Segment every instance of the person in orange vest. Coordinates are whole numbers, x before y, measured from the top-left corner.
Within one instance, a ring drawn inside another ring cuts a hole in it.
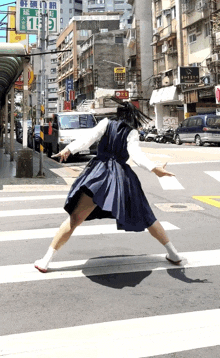
[[[49,122],[48,135],[52,135],[52,123],[50,120]]]

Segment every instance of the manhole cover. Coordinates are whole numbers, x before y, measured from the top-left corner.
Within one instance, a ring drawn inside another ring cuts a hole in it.
[[[171,205],[172,208],[187,208],[187,206],[185,205]]]

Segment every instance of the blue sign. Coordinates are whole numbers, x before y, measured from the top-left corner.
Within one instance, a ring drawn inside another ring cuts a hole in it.
[[[67,91],[66,96],[67,102],[69,99],[69,91],[72,90],[73,90],[73,79],[66,79],[66,93]]]

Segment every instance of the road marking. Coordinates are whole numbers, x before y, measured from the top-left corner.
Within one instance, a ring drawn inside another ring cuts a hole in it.
[[[126,273],[136,272],[157,271],[172,269],[176,269],[218,266],[220,265],[220,250],[209,250],[211,251],[189,252],[179,253],[183,258],[182,264],[177,266],[170,263],[166,260],[164,254],[117,257],[95,259],[81,260],[57,262],[51,262],[47,274],[43,274],[34,268],[34,264],[13,265],[1,266],[0,269],[0,284],[20,282],[40,281],[45,280],[71,278],[76,278],[90,276]]]
[[[32,239],[51,238],[55,235],[59,228],[47,228],[43,229],[24,230],[12,231],[4,231],[0,232],[0,242],[7,241],[28,240]],[[82,225],[76,228],[72,236],[83,236],[94,235],[127,233],[132,233],[121,230],[117,230],[116,224],[110,224],[108,225],[94,225],[84,226]],[[161,224],[166,231],[171,230],[180,230],[177,226],[165,221],[161,222]],[[144,232],[148,232],[147,228]]]
[[[129,358],[151,357],[164,354],[168,354],[190,350],[220,345],[220,309],[207,310],[158,316],[146,317],[92,324],[88,325],[16,334],[0,337],[1,356],[9,358],[15,357],[20,358],[64,358],[73,358],[71,357],[83,358],[87,357],[92,358],[120,358],[124,357]]]
[[[166,176],[162,177],[158,177],[159,182],[163,190],[180,190],[184,189],[184,188],[177,179],[176,177],[171,177]]]
[[[206,171],[204,172],[218,181],[220,182],[220,171]]]
[[[217,207],[218,208],[220,208],[220,201],[217,200],[220,200],[220,196],[193,196],[193,200],[194,199],[198,200],[206,204]]]
[[[0,202],[6,202],[23,201],[29,201],[46,200],[64,199],[66,199],[67,195],[49,195],[41,196],[38,195],[34,196],[30,196],[20,197],[22,196],[16,197],[0,197]]]
[[[26,209],[14,210],[10,210],[0,211],[0,217],[6,217],[19,216],[23,216],[42,215],[61,214],[68,213],[62,208],[42,208],[40,209]]]
[[[65,191],[68,193],[69,190],[71,186],[69,185],[45,185],[35,185],[31,184],[33,185],[3,185],[3,189],[2,192],[16,192],[20,193],[24,192],[28,192],[35,191],[33,192],[40,191]]]

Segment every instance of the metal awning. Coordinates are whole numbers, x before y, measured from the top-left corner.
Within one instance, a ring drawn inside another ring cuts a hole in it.
[[[150,100],[150,105],[159,104],[157,103],[164,104],[182,104],[182,102],[178,95],[176,86],[166,86],[168,87],[163,87],[159,89],[155,90],[153,90]]]
[[[23,64],[26,60],[25,56],[27,55],[26,49],[22,44],[14,43],[0,43],[0,109],[4,105],[5,101],[5,96],[10,90],[12,86],[21,74],[23,70]]]

